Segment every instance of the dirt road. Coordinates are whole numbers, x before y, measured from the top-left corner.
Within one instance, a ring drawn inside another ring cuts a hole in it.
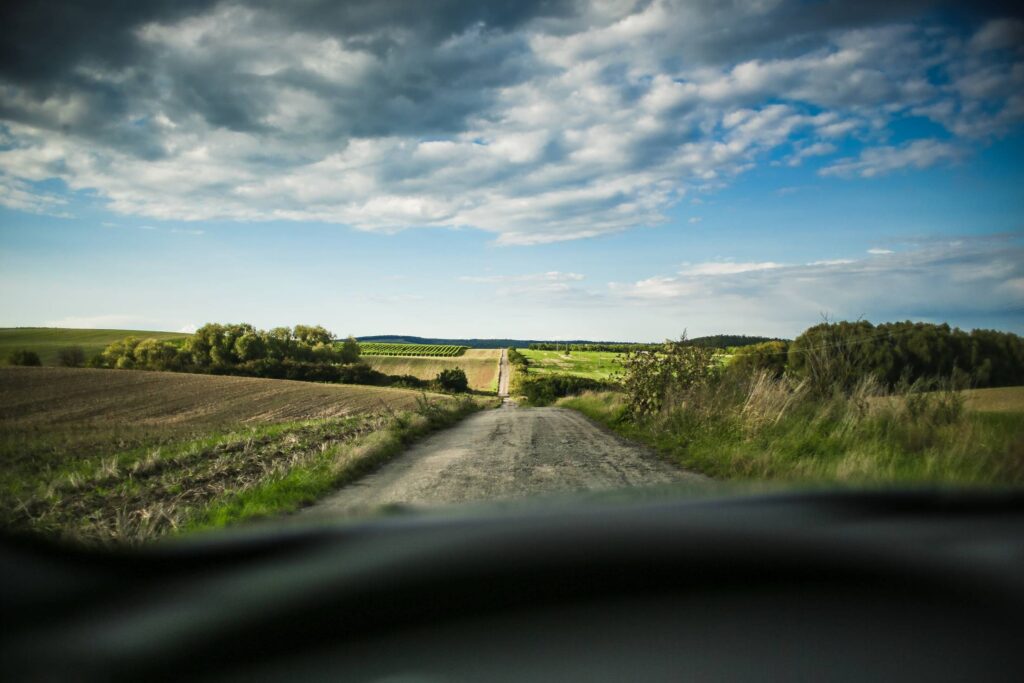
[[[509,396],[510,373],[511,369],[507,351],[506,349],[502,349],[499,364],[498,396],[504,398]]]
[[[451,429],[436,433],[369,476],[343,488],[308,511],[332,516],[366,513],[385,505],[400,504],[430,506],[461,502],[507,500],[539,494],[591,490],[602,490],[685,481],[702,481],[704,477],[679,470],[643,448],[596,426],[577,412],[561,408],[518,408],[508,403],[500,408],[477,413]]]

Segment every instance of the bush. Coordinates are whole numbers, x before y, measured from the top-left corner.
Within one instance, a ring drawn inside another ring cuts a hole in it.
[[[775,378],[782,377],[786,369],[789,343],[785,341],[771,341],[738,348],[727,368],[732,372],[736,372],[748,375],[752,375],[760,371],[765,371]]]
[[[37,367],[42,365],[40,358],[36,352],[24,349],[19,349],[11,352],[8,357],[8,362],[10,365],[23,366],[33,366]]]
[[[635,417],[653,415],[661,411],[663,407],[682,402],[686,394],[705,385],[713,376],[716,366],[713,349],[687,344],[685,333],[678,341],[667,341],[658,348],[637,350],[626,353],[620,361],[623,367],[622,384],[627,396],[628,413]]]
[[[436,382],[442,390],[452,392],[466,392],[468,389],[468,379],[464,371],[460,368],[450,368],[442,371],[437,375]]]
[[[71,346],[62,348],[58,352],[58,361],[60,365],[67,367],[80,367],[85,364],[85,352],[83,348],[79,346]]]
[[[529,404],[535,406],[549,405],[559,398],[577,395],[587,391],[598,391],[611,389],[614,385],[589,378],[567,375],[560,375],[554,374],[518,381],[515,393],[524,397]]]

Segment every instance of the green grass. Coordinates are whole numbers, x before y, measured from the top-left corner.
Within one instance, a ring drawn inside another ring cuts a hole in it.
[[[629,438],[646,443],[681,466],[719,479],[815,483],[984,485],[1024,485],[1024,412],[957,409],[966,404],[952,395],[921,395],[896,403],[877,404],[840,396],[826,400],[796,397],[786,405],[783,394],[770,388],[735,399],[713,396],[693,396],[683,405],[652,418],[640,420],[627,418],[624,395],[614,392],[593,393],[561,400],[558,405],[573,408]]]
[[[83,348],[87,358],[99,353],[110,344],[129,336],[167,340],[186,339],[189,335],[185,333],[131,330],[49,328],[0,328],[0,365],[6,365],[8,356],[15,349],[26,349],[36,352],[44,365],[58,365],[57,354],[63,348],[71,346],[79,346]]]
[[[518,351],[529,360],[529,375],[539,376],[555,374],[565,374],[599,380],[606,380],[621,369],[615,360],[620,354],[612,352],[573,351],[567,355],[564,351],[542,351],[526,349]]]
[[[216,529],[248,520],[296,510],[365,475],[400,453],[410,444],[429,433],[451,425],[481,408],[481,403],[465,400],[454,406],[429,407],[416,413],[395,415],[386,427],[354,442],[341,444],[324,450],[308,461],[276,476],[269,477],[258,484],[239,493],[221,498],[193,517],[184,528],[188,531]]]

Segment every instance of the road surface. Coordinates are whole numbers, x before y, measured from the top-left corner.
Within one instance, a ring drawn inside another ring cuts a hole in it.
[[[499,364],[498,396],[504,398],[509,397],[509,390],[511,366],[508,357],[507,349],[502,349]]]
[[[678,469],[637,444],[631,443],[592,423],[577,412],[557,407],[519,408],[508,402],[503,407],[478,413],[451,428],[435,433],[370,475],[341,489],[307,511],[331,516],[364,514],[386,505],[432,506],[475,501],[499,501],[560,492],[605,490],[686,481],[708,481],[704,477]]]

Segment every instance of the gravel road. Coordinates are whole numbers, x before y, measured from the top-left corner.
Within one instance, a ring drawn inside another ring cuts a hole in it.
[[[499,369],[498,396],[504,398],[509,397],[509,389],[511,368],[506,349],[502,349],[499,364]]]
[[[307,510],[311,513],[335,516],[363,514],[388,505],[434,506],[461,502],[509,500],[539,494],[592,490],[603,490],[686,481],[702,481],[704,477],[675,468],[641,446],[625,440],[595,425],[577,412],[561,408],[519,408],[508,402],[503,407],[478,413],[451,428],[432,435],[370,475],[342,489]]]

